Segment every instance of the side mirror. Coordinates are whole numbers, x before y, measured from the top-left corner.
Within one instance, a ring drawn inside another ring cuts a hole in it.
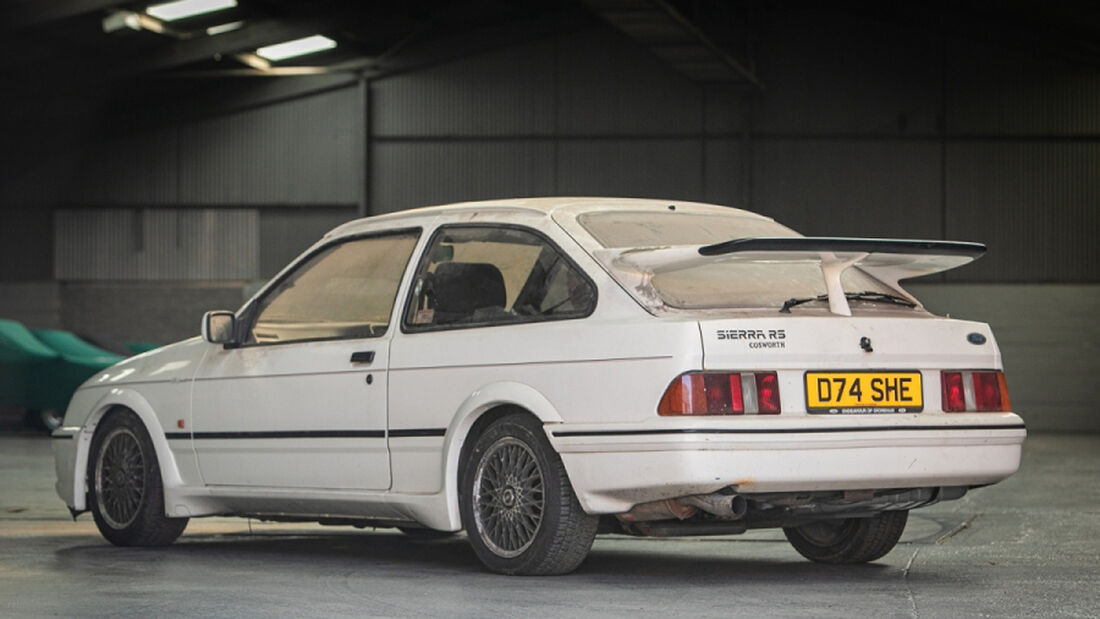
[[[202,320],[201,331],[203,339],[207,342],[215,344],[225,344],[234,342],[235,326],[235,313],[223,310],[205,312]]]

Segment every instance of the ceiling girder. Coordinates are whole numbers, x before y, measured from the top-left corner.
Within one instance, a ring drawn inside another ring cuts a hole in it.
[[[746,65],[716,43],[666,0],[582,0],[592,10],[610,24],[639,42],[687,77],[700,82],[749,83],[756,87],[762,87],[758,77]]]
[[[298,21],[265,20],[247,23],[241,29],[213,36],[205,36],[170,42],[162,49],[151,52],[138,58],[121,61],[113,76],[120,77],[163,70],[220,57],[225,57],[242,52],[252,51],[259,47],[320,33],[331,27],[334,22],[328,19]]]
[[[0,23],[4,23],[14,29],[28,28],[55,21],[80,16],[113,8],[127,4],[126,0],[19,0],[9,4],[0,14],[3,18]]]

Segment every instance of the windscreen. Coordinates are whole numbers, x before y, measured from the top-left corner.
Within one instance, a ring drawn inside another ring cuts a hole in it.
[[[826,293],[825,282],[818,261],[740,261],[716,262],[679,270],[654,274],[648,284],[667,306],[684,309],[704,309],[780,307],[790,298],[815,297]],[[797,237],[801,235],[774,221],[736,215],[615,211],[582,214],[577,221],[606,249],[628,249],[678,246],[707,245],[741,238],[764,237]],[[873,292],[896,294],[896,291],[857,268],[849,268],[842,274],[841,281],[846,292]],[[612,261],[608,266],[615,277],[622,275]]]

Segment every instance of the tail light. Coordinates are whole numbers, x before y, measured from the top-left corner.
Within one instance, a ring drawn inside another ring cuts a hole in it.
[[[942,371],[941,376],[943,407],[944,412],[1001,412],[1011,410],[1006,381],[1002,371]]]
[[[665,416],[772,414],[779,414],[781,409],[777,376],[775,372],[712,373],[690,372],[676,377],[667,388],[658,405],[658,415]]]

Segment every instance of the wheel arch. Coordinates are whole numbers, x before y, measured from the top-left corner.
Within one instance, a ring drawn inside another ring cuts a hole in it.
[[[529,385],[510,381],[503,381],[485,386],[472,393],[459,408],[447,430],[444,446],[443,494],[446,501],[448,530],[458,530],[462,528],[459,510],[459,492],[458,485],[463,463],[469,448],[488,425],[497,419],[511,413],[524,413],[536,418],[544,425],[563,422],[560,414],[544,395]]]
[[[92,440],[99,423],[110,414],[122,411],[127,411],[136,415],[145,428],[153,445],[160,471],[163,486],[167,489],[182,486],[182,480],[179,470],[167,441],[164,430],[150,404],[139,394],[131,390],[115,389],[98,401],[82,426],[78,442],[78,451],[75,459],[73,509],[78,512],[87,511],[87,477],[90,465]],[[168,509],[166,492],[166,514]]]

